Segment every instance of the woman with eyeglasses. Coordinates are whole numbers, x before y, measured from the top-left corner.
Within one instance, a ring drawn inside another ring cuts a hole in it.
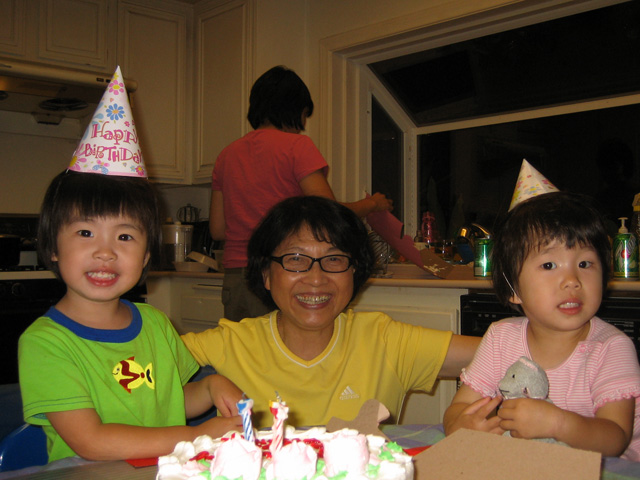
[[[325,198],[310,196],[286,199],[275,206],[256,229],[249,242],[248,284],[258,297],[274,309],[269,314],[237,323],[222,319],[218,327],[199,333],[189,333],[181,337],[200,365],[211,365],[221,374],[232,380],[254,403],[254,425],[258,428],[270,426],[269,401],[275,399],[277,393],[289,406],[289,423],[297,426],[324,425],[333,416],[350,419],[355,417],[366,400],[374,398],[384,404],[395,419],[399,415],[404,396],[410,390],[430,391],[438,377],[457,377],[462,368],[471,361],[479,339],[394,321],[384,313],[345,310],[369,276],[374,262],[365,225],[352,211],[336,202]]]

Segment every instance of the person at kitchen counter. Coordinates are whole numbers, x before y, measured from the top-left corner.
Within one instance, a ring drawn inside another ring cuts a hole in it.
[[[313,113],[314,105],[308,88],[295,72],[282,66],[276,66],[264,73],[254,84],[250,92],[248,119],[254,130],[226,147],[217,158],[212,176],[212,190],[210,214],[210,231],[214,240],[224,240],[224,274],[222,298],[226,318],[235,321],[268,313],[269,308],[248,289],[245,277],[247,262],[247,244],[253,231],[272,206],[286,198],[303,195],[314,195],[336,199],[327,181],[328,164],[309,137],[300,134],[305,128],[306,121]],[[374,211],[392,210],[392,202],[382,194],[377,193],[360,201],[344,204],[362,217]]]
[[[76,455],[88,460],[108,460],[153,457],[171,452],[177,442],[206,434],[217,437],[233,429],[241,431],[242,422],[235,403],[242,398],[242,391],[221,375],[211,375],[200,381],[187,383],[199,368],[165,315],[150,305],[127,302],[120,297],[143,280],[151,258],[159,252],[161,233],[157,194],[146,176],[126,96],[118,68],[68,169],[55,177],[46,192],[39,221],[38,250],[41,261],[67,285],[66,295],[22,334],[19,341],[19,373],[24,415],[27,422],[44,426],[50,462]],[[196,426],[186,426],[185,420],[208,410],[214,403],[221,415]],[[112,156],[114,141],[119,154]],[[116,99],[106,98],[110,92]]]
[[[218,327],[199,333],[187,333],[181,337],[200,365],[210,365],[237,384],[254,402],[254,423],[258,428],[270,426],[269,403],[277,393],[290,406],[289,421],[296,426],[323,425],[333,416],[352,420],[366,400],[375,398],[385,405],[397,420],[406,393],[411,390],[429,391],[439,377],[456,377],[472,358],[480,339],[398,322],[381,312],[355,312],[346,308],[370,275],[374,260],[365,225],[353,211],[334,201],[323,197],[307,196],[287,199],[276,205],[260,224],[250,239],[248,275],[249,285],[260,299],[272,307],[272,312],[260,317],[243,319],[240,323],[222,319]]]
[[[501,433],[508,431],[516,438],[553,438],[572,447],[599,452],[606,456],[622,456],[628,460],[640,461],[640,368],[634,346],[626,334],[595,316],[607,285],[611,261],[611,248],[603,217],[586,197],[563,192],[552,192],[532,197],[514,206],[497,233],[493,250],[493,284],[499,299],[505,304],[517,308],[524,316],[494,322],[487,331],[472,363],[461,374],[462,385],[444,415],[445,433],[450,434],[460,428],[466,428]],[[549,399],[514,398],[501,401],[500,381],[509,367],[522,356],[535,361],[546,373],[549,383]],[[496,416],[490,414],[501,403]]]

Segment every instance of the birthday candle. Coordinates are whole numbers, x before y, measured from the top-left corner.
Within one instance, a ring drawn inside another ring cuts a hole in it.
[[[251,410],[253,406],[253,400],[244,398],[238,402],[237,406],[239,413],[242,417],[244,436],[247,441],[253,442],[255,441],[254,434],[251,417]]]
[[[280,398],[277,394],[277,401],[270,401],[270,410],[274,417],[274,421],[272,429],[272,441],[269,449],[272,455],[282,447],[284,434],[284,421],[288,416],[288,406]]]

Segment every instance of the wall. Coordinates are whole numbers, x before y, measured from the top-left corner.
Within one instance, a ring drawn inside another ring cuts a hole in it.
[[[342,183],[338,196],[341,201],[355,200],[360,189],[345,188],[350,176],[340,172],[340,166],[349,160],[347,153],[339,148],[337,155],[331,148],[331,140],[335,145],[337,137],[346,134],[336,126],[336,131],[330,131],[333,125],[327,126],[328,112],[321,107],[327,103],[321,62],[326,50],[321,44],[331,43],[336,36],[338,44],[345,41],[340,37],[346,35],[353,44],[380,41],[418,28],[423,24],[475,14],[503,5],[536,3],[519,0],[399,0],[392,2],[381,0],[252,0],[255,18],[253,74],[256,78],[270,67],[281,63],[297,71],[310,88],[317,109],[307,124],[307,132],[320,147],[332,167],[331,183]],[[0,132],[0,152],[12,151],[11,159],[0,157],[0,175],[2,187],[0,198],[0,213],[36,213],[50,178],[69,163],[75,143],[56,141],[43,137],[36,139],[17,138]],[[169,213],[184,204],[191,193],[167,188],[163,192]],[[199,187],[194,187],[193,197],[204,218],[208,216],[208,194]],[[25,191],[30,192],[27,199],[18,201]],[[342,82],[343,78],[331,78],[335,82]],[[568,3],[560,1],[544,3]],[[11,162],[19,164],[15,169]]]

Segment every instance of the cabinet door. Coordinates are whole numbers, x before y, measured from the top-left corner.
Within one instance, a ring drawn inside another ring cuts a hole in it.
[[[79,66],[89,66],[94,69],[108,73],[112,73],[115,68],[113,57],[115,53],[116,15],[115,2],[108,0],[39,0],[39,24],[38,59],[56,63],[75,64]]]
[[[2,0],[0,3],[0,54],[4,54],[20,58],[25,56],[27,52],[27,9],[26,0]]]
[[[184,332],[200,332],[217,326],[219,319],[224,317],[224,310],[221,298],[222,286],[204,282],[199,282],[191,285],[183,290],[183,294],[181,298],[181,322]]]
[[[195,183],[210,183],[212,169],[218,155],[225,146],[243,135],[248,129],[246,118],[249,92],[252,80],[251,71],[251,17],[248,1],[235,0],[213,9],[197,12],[195,21],[196,43],[196,127],[194,171],[193,179]]]
[[[121,2],[119,14],[119,38],[122,42],[119,46],[118,61],[125,76],[135,79],[138,83],[138,89],[131,97],[131,104],[146,166],[150,177],[154,180],[169,183],[190,183],[186,166],[188,147],[186,136],[190,123],[186,92],[187,64],[187,35],[188,5],[175,5],[173,10],[167,10],[169,4],[164,3],[152,8],[132,2]]]

